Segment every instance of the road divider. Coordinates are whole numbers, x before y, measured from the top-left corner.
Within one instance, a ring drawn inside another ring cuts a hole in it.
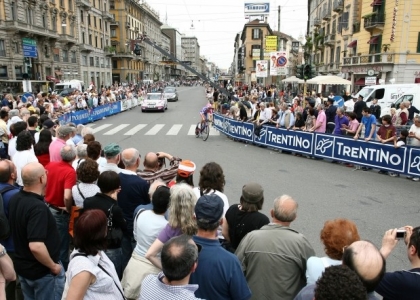
[[[214,126],[217,130],[226,135],[238,140],[281,150],[295,152],[300,154],[358,165],[393,172],[404,174],[409,176],[420,177],[420,148],[409,146],[404,146],[400,148],[395,148],[390,144],[384,144],[374,141],[355,140],[351,137],[328,134],[312,133],[300,131],[296,131],[276,128],[272,126],[265,126],[261,129],[259,137],[254,134],[254,125],[251,123],[237,121],[216,113],[213,116]]]

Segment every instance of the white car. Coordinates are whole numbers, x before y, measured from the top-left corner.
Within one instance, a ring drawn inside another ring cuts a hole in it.
[[[141,108],[142,112],[149,110],[160,111],[164,112],[167,108],[168,102],[164,94],[162,93],[148,93],[143,101],[142,105],[141,103]]]

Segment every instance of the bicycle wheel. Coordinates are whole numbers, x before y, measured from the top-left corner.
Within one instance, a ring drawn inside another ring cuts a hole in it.
[[[209,133],[209,126],[207,122],[203,125],[203,128],[201,129],[201,133],[203,141],[206,141],[208,139]]]

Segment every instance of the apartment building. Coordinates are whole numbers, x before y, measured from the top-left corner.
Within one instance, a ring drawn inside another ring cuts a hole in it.
[[[420,45],[420,24],[416,19],[420,14],[420,2],[411,0],[311,0],[309,4],[309,15],[310,25],[308,54],[316,65],[320,74],[340,74],[352,81],[356,89],[365,85],[365,77],[377,76],[377,83],[388,83],[391,78],[396,83],[413,83],[419,81]]]
[[[192,37],[182,36],[181,41],[182,47],[186,48],[185,49],[185,60],[189,63],[192,68],[201,73],[200,52],[200,47],[198,41],[196,37]],[[195,77],[197,76],[193,73],[187,70],[187,76],[191,77]]]
[[[170,38],[170,54],[178,60],[180,61],[184,61],[184,52],[181,39],[182,37],[181,33],[176,29],[165,24],[161,28],[162,33]],[[179,80],[181,76],[185,75],[185,69],[183,66],[172,61],[172,63],[170,66],[170,79]]]

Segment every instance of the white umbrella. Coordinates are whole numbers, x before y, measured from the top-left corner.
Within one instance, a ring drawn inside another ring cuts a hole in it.
[[[318,76],[307,81],[308,84],[317,84],[336,85],[351,85],[351,81],[344,79],[338,76],[330,75],[326,75],[328,76]]]
[[[296,76],[293,76],[289,77],[285,79],[282,80],[282,83],[304,83],[304,80],[300,79],[299,80]]]

